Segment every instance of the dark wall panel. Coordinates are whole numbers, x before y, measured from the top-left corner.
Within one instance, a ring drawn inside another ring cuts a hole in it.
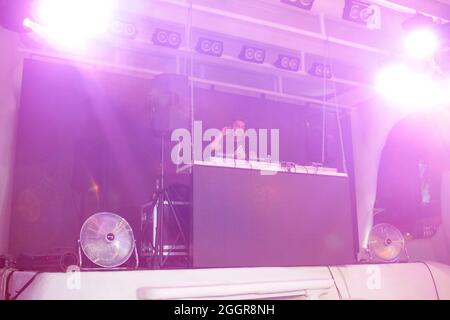
[[[158,168],[158,141],[151,132],[149,117],[148,100],[149,80],[77,68],[65,65],[34,61],[25,61],[21,104],[19,112],[14,177],[10,250],[14,253],[45,253],[61,247],[74,247],[82,222],[93,213],[101,211],[111,211],[124,215],[137,229],[140,205],[148,201],[153,191]]]

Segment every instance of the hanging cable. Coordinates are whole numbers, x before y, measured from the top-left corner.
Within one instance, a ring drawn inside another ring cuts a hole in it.
[[[191,141],[192,144],[191,149],[191,159],[193,163],[195,162],[195,139],[193,138],[194,132],[194,123],[195,119],[194,104],[194,83],[193,79],[194,61],[194,56],[192,48],[192,34],[193,12],[193,5],[191,0],[189,0],[189,5],[187,15],[187,19],[185,33],[188,55],[189,63],[185,62],[185,73],[188,78],[188,84],[190,93],[189,97],[190,101],[190,119]]]
[[[323,79],[322,84],[322,91],[323,89],[322,96],[322,140],[321,161],[323,167],[325,164],[325,159],[326,131],[326,110],[325,106],[326,100],[327,80],[324,74],[322,78]],[[328,62],[328,58],[326,55],[323,59],[323,62],[324,70]]]
[[[336,84],[333,80],[332,85],[333,97],[335,105],[335,110],[338,129],[341,152],[343,170],[346,174],[347,172],[347,165],[346,160],[344,140],[343,136],[341,119],[340,114],[340,108],[341,108],[338,102],[338,98]],[[329,46],[330,44],[328,35],[326,35],[325,44],[325,51],[326,49],[325,55],[326,62],[329,63],[330,51]],[[326,81],[326,79],[324,76],[324,81]],[[330,70],[333,71],[333,69]]]

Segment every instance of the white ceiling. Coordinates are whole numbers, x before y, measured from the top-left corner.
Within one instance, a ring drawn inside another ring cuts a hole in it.
[[[376,4],[380,4],[383,6],[389,7],[393,6],[393,10],[399,9],[399,11],[403,11],[406,13],[413,14],[415,11],[438,18],[441,18],[446,20],[450,20],[450,0],[367,0]]]

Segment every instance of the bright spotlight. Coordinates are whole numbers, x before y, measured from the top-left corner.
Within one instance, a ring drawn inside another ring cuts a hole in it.
[[[433,30],[425,28],[426,29],[419,29],[410,31],[404,41],[404,47],[407,54],[412,58],[421,60],[429,58],[433,56],[436,52],[438,48],[439,44],[439,40],[436,34]]]
[[[76,48],[83,47],[87,41],[107,31],[111,21],[114,0],[39,0],[36,4],[36,20],[45,30],[46,35],[53,41],[67,47]]]
[[[439,84],[434,82],[432,78],[428,75],[416,72],[404,65],[390,65],[379,72],[376,78],[376,87],[380,94],[391,101],[412,109],[434,107],[443,102],[444,93]]]

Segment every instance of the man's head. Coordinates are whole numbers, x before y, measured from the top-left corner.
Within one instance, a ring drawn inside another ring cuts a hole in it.
[[[243,120],[235,120],[233,123],[233,128],[234,130],[243,129],[241,130],[245,131],[246,124],[245,123]]]
[[[233,123],[233,131],[236,138],[241,137],[243,137],[245,133],[245,122],[241,120],[235,120]]]

